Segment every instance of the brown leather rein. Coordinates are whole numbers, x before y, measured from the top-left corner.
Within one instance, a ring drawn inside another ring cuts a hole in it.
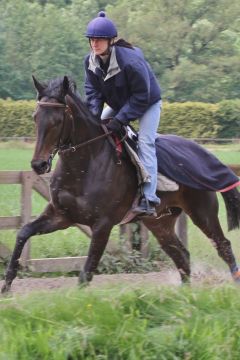
[[[70,152],[74,152],[78,149],[85,146],[90,144],[103,138],[105,138],[112,134],[112,131],[109,132],[107,128],[104,124],[101,124],[102,127],[105,133],[94,138],[86,141],[77,145],[71,146],[69,148],[62,150],[57,147],[55,151],[51,155],[52,160],[53,158],[58,151],[58,155],[64,154]],[[45,102],[41,101],[37,101],[37,105],[45,107],[50,107],[65,108],[65,114],[69,114],[71,118],[72,116],[71,110],[70,108],[67,104],[57,103]],[[119,142],[121,142],[125,140],[127,136],[127,134],[125,134]]]

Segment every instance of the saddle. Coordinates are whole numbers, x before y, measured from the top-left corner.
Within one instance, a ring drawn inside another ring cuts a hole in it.
[[[136,169],[139,187],[141,187],[143,183],[150,182],[150,177],[148,173],[144,167],[138,155],[138,133],[134,130],[132,126],[128,125],[128,126],[124,127],[125,133],[121,139],[113,135],[111,139],[113,140],[111,142],[114,147],[116,152],[117,163],[121,164],[121,158],[123,155],[124,150],[125,150]],[[177,183],[166,176],[159,172],[158,171],[157,182],[157,191],[176,191],[179,189],[179,185]],[[105,124],[110,120],[108,119],[103,121]],[[106,126],[103,125],[104,130],[106,131]]]
[[[141,162],[137,153],[138,145],[138,141],[137,143],[138,136],[134,129],[130,126],[127,126],[127,137],[125,141],[124,139],[124,144],[126,151],[127,151],[132,162],[135,166],[137,170],[138,180],[139,185],[146,182],[150,182],[150,177],[146,170]],[[157,182],[157,190],[160,191],[176,191],[179,189],[179,185],[177,183],[166,176],[159,172],[158,171]]]

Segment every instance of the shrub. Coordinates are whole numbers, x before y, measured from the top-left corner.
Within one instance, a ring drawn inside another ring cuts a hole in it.
[[[214,115],[219,105],[214,104],[195,102],[186,102],[184,103],[163,103],[163,107],[161,117],[160,132],[164,134],[174,134],[192,138],[202,137],[209,138],[211,137],[214,138],[218,136],[219,126],[214,116]]]
[[[195,102],[175,103],[163,103],[163,107],[161,117],[161,122],[159,128],[159,132],[166,134],[174,134],[183,136],[189,138],[216,138],[220,137],[231,138],[240,138],[240,100],[227,100],[216,104]],[[35,107],[35,101],[26,101],[0,100],[0,136],[5,137],[21,137],[25,136],[30,137],[35,136],[34,124],[32,120],[31,115]],[[135,121],[132,125],[137,129],[139,124]]]
[[[0,100],[0,136],[5,137],[21,137],[26,136],[30,137],[35,136],[34,123],[31,117],[33,111],[35,107],[35,101],[28,101],[24,100],[22,101],[4,100]]]
[[[141,252],[134,250],[129,250],[124,243],[119,243],[117,252],[112,252],[106,251],[101,260],[97,272],[100,274],[130,273],[145,273],[153,271],[160,271],[163,267],[167,267],[172,263],[167,256],[160,247],[151,249],[148,258],[143,258]]]
[[[229,100],[221,101],[218,105],[218,106],[217,110],[215,114],[215,118],[220,127],[219,136],[219,137],[224,138],[240,138],[240,99],[235,99],[237,100]]]

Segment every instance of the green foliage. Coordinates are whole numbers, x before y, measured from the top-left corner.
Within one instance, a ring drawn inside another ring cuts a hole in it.
[[[240,138],[240,100],[232,100],[226,101],[227,100],[223,101],[218,104],[218,108],[215,114],[215,117],[217,122],[221,127],[221,129],[219,133],[219,137],[226,138]]]
[[[129,5],[128,0],[120,0],[114,5],[107,8],[110,15],[119,25],[120,33],[134,44],[143,48],[146,57],[152,65],[163,88],[163,96],[170,101],[194,101],[217,102],[223,99],[229,99],[239,97],[240,65],[239,58],[240,54],[239,43],[239,19],[240,9],[238,0],[234,0],[229,4],[228,0],[213,1],[205,0],[186,0],[182,1],[150,0],[146,2],[134,1]]]
[[[2,137],[8,137],[35,136],[35,131],[33,119],[32,120],[31,115],[35,107],[36,106],[34,101],[24,101],[0,100],[0,133]]]
[[[111,288],[91,289],[38,293],[27,298],[7,299],[0,299],[0,329],[1,333],[0,342],[0,358],[14,360],[51,359],[55,360],[76,359],[84,359],[93,360],[97,359],[128,360],[147,359],[152,360],[163,359],[202,359],[215,360],[227,359],[238,360],[240,351],[239,332],[239,289],[231,286],[219,286],[215,288],[177,288],[173,289],[165,288],[153,289],[145,284],[144,289],[132,284],[132,289],[121,287],[111,284]]]
[[[163,104],[163,109],[161,117],[160,130],[161,133],[177,134],[183,136],[192,138],[199,137],[211,137],[213,138],[218,137],[219,126],[215,119],[214,115],[219,105],[201,103],[187,102],[183,103]]]
[[[162,86],[164,99],[171,101],[193,101],[218,102],[224,99],[230,99],[239,98],[240,66],[239,17],[240,13],[239,0],[211,0],[174,0],[170,1],[162,0],[149,0],[145,2],[138,0],[73,0],[0,0],[0,97],[5,98],[10,97],[14,99],[32,99],[34,94],[31,78],[32,72],[42,81],[56,76],[71,75],[82,88],[84,75],[83,60],[89,49],[89,44],[84,36],[86,25],[101,10],[106,10],[108,15],[115,21],[118,28],[120,37],[124,37],[135,45],[142,48],[147,59],[153,67]]]
[[[0,39],[0,49],[3,48],[3,52],[0,52],[0,76],[1,82],[0,97],[10,97],[14,99],[32,99],[34,96],[34,89],[32,83],[31,74],[35,74],[40,80],[50,79],[54,77],[66,75],[72,75],[77,82],[81,83],[83,80],[83,59],[88,50],[88,43],[84,37],[84,33],[87,20],[87,16],[96,11],[94,2],[75,0],[71,7],[66,6],[65,8],[48,1],[41,5],[38,1],[30,2],[23,0],[11,0],[7,1],[3,0],[0,4],[0,23],[3,24]]]
[[[151,249],[151,253],[147,259],[143,258],[141,253],[137,251],[133,250],[129,250],[124,243],[118,243],[118,250],[114,252],[110,252],[106,251],[103,256],[99,264],[97,272],[100,274],[131,273],[144,273],[152,271],[159,271],[163,266],[164,261],[166,266],[169,260],[163,251],[159,248],[156,250]]]
[[[240,138],[240,100],[226,100],[216,104],[195,102],[175,103],[163,103],[163,107],[159,132],[175,134],[190,138],[198,138],[202,137],[209,138],[216,138],[220,137],[229,138]],[[31,137],[35,135],[34,124],[31,115],[36,105],[34,101],[24,101],[0,100],[0,133],[2,137],[13,137],[22,136]]]
[[[26,0],[30,2],[35,2],[41,4],[39,5],[45,6],[47,4],[53,4],[59,7],[61,7],[65,6],[69,4],[71,4],[72,1],[70,0]]]

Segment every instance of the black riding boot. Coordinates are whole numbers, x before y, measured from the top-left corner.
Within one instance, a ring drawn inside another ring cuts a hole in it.
[[[132,212],[137,213],[143,215],[147,215],[149,216],[154,215],[155,217],[156,213],[156,206],[157,204],[148,200],[144,197],[140,200],[140,201],[138,205],[136,207],[132,209]]]

